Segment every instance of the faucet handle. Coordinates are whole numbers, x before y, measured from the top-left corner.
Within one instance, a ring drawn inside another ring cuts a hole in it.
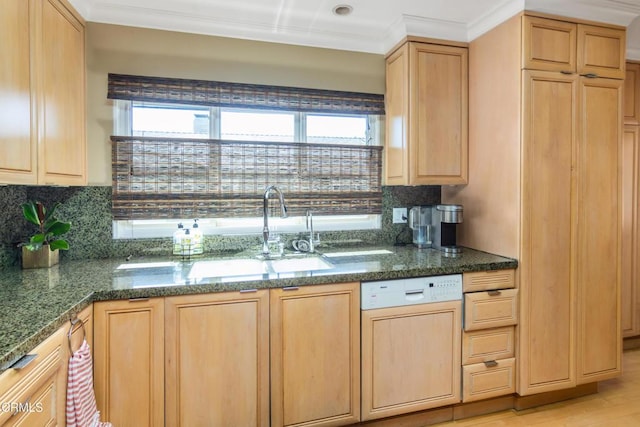
[[[306,229],[312,231],[313,231],[313,215],[311,210],[307,210],[306,213]]]

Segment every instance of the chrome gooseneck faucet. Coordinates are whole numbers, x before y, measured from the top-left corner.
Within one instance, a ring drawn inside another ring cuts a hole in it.
[[[278,187],[271,185],[266,188],[264,193],[263,200],[263,219],[264,223],[263,230],[263,248],[262,253],[265,257],[269,255],[269,233],[270,235],[268,224],[268,206],[269,196],[271,192],[276,192],[279,198],[281,213],[281,217],[284,218],[288,217],[283,193]]]

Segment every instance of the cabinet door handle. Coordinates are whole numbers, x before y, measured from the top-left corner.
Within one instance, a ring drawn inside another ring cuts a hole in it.
[[[487,291],[487,294],[490,296],[497,296],[501,295],[501,291],[497,290],[493,290],[491,291]]]
[[[24,368],[30,364],[30,363],[38,357],[38,354],[33,353],[35,354],[26,354],[17,360],[8,367],[10,369],[20,370]]]
[[[490,361],[485,361],[484,363],[487,368],[492,368],[498,366],[498,362],[494,360]]]

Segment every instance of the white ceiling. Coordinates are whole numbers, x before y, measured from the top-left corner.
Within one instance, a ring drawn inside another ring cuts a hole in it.
[[[411,35],[467,42],[522,10],[530,10],[583,19],[629,26],[627,38],[627,57],[640,60],[640,0],[69,0],[87,21],[196,33],[220,36],[384,54],[406,35]],[[353,6],[353,12],[347,16],[336,16],[331,12],[335,5],[346,4]]]

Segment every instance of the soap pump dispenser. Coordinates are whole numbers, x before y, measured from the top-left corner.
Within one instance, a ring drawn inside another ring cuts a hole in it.
[[[183,255],[184,251],[184,242],[185,232],[183,224],[179,222],[178,228],[173,234],[173,255]]]
[[[191,234],[191,255],[198,255],[203,253],[203,236],[202,232],[199,227],[198,223],[198,219],[194,219],[194,223],[192,227]]]

